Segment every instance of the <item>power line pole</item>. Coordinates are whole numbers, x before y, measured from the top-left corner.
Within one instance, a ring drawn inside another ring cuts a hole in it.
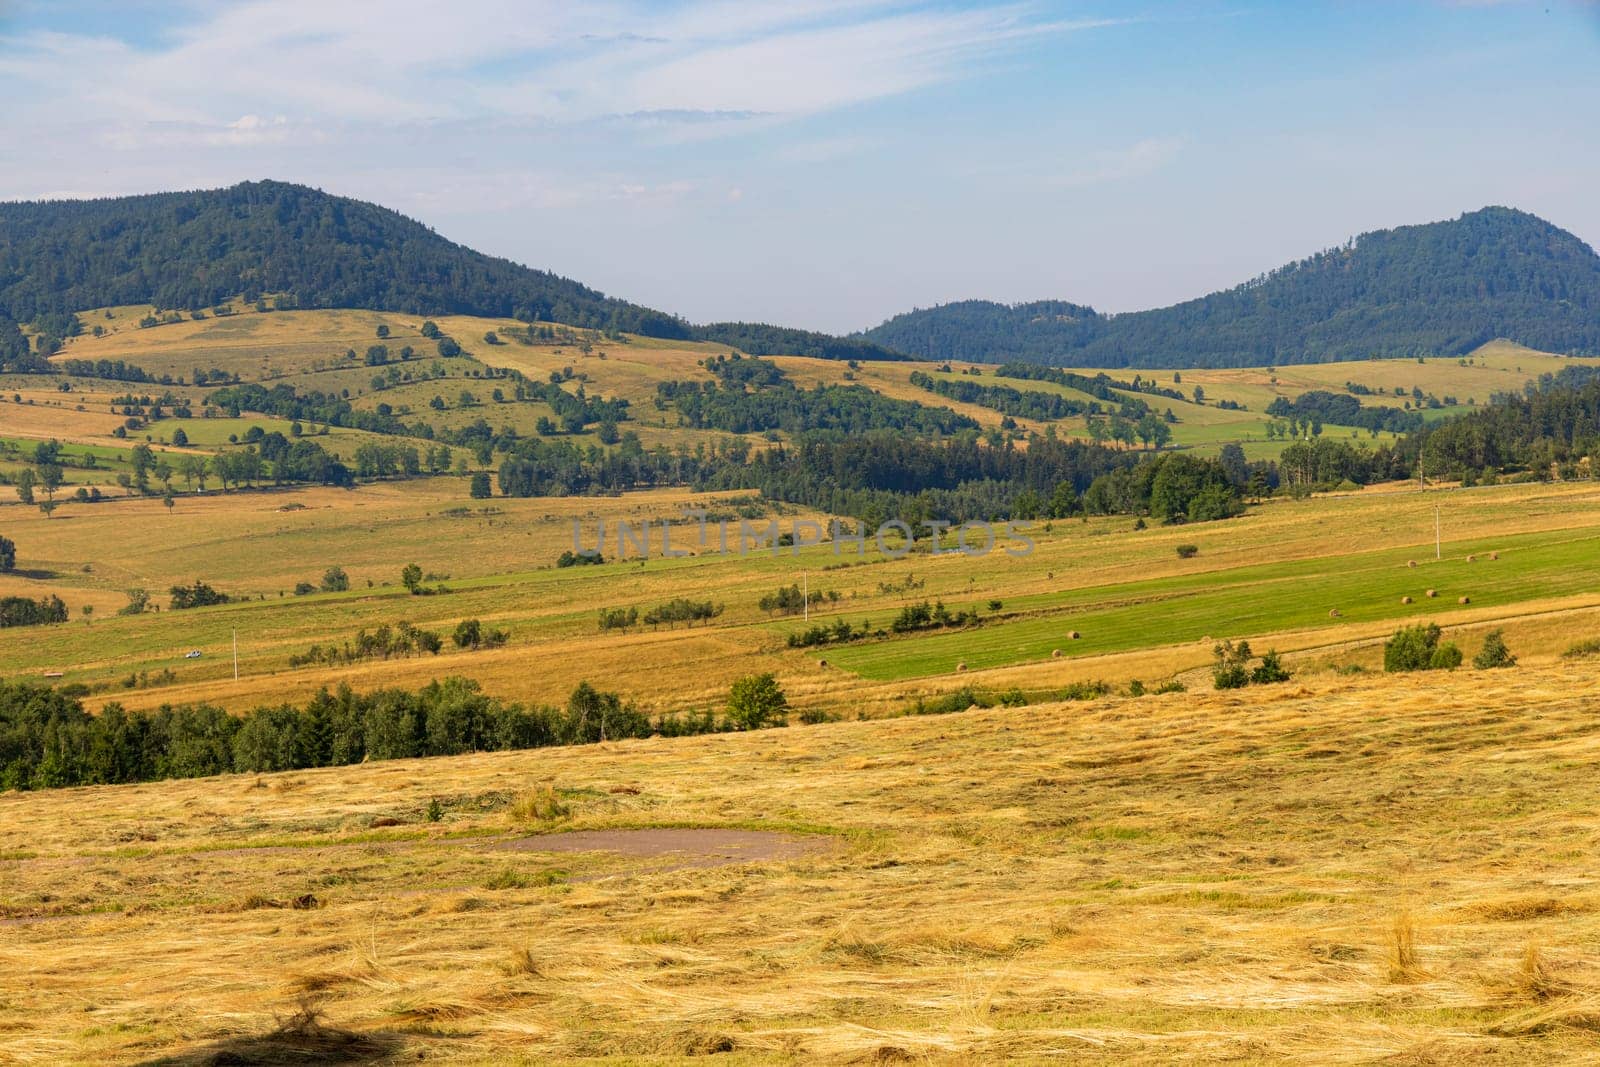
[[[808,581],[808,572],[803,571],[803,619],[807,624],[809,621],[809,604]]]
[[[1440,510],[1437,505],[1435,509],[1436,527],[1436,561],[1442,559],[1441,551],[1440,528]]]
[[[233,657],[234,679],[236,682],[239,676],[238,661],[237,630],[233,629]]]

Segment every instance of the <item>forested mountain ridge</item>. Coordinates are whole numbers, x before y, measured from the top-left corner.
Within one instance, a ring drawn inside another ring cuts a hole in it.
[[[1112,315],[1056,300],[1009,305],[971,300],[902,314],[859,335],[926,360],[1017,360],[1058,365],[1161,368],[1263,366],[1359,359],[1465,354],[1487,341],[1503,337],[1546,352],[1600,355],[1600,256],[1579,238],[1535,216],[1509,208],[1488,207],[1453,220],[1372,232],[1233,288],[1166,308]]]
[[[199,310],[242,295],[281,294],[295,308],[359,308],[425,315],[462,314],[556,322],[577,327],[617,330],[658,337],[752,344],[749,350],[871,359],[900,357],[874,343],[764,325],[695,327],[679,317],[611,297],[559,275],[473,251],[390,209],[291,183],[262,180],[221,189],[88,200],[0,203],[0,319],[33,322],[100,306],[151,303],[163,308]],[[0,322],[0,363],[17,340]]]

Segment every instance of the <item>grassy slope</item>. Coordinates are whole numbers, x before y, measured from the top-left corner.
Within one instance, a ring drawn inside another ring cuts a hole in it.
[[[406,1056],[462,1062],[678,1062],[715,1048],[725,1061],[978,1062],[1580,1062],[1592,1057],[1600,904],[1592,879],[1596,684],[1592,670],[1562,667],[1400,680],[1320,678],[1232,694],[1190,694],[769,731],[761,734],[394,763],[331,770],[0,797],[0,906],[10,918],[0,946],[0,1021],[9,1055],[25,1062],[134,1062],[162,1055],[240,1055],[310,995],[331,1023],[382,1036]],[[500,851],[494,836],[541,830],[642,825],[797,827],[834,833],[837,848],[816,858],[696,870],[608,855]],[[571,815],[540,824],[513,817],[510,800],[554,784]],[[310,892],[321,906],[305,912],[270,906]],[[421,820],[430,796],[444,802],[441,824]],[[1396,929],[1415,940],[1415,956],[1397,956]]]
[[[581,679],[597,679],[652,708],[715,706],[733,677],[759,670],[775,670],[798,703],[846,715],[896,710],[921,695],[972,683],[1044,694],[1077,680],[1154,680],[1203,667],[1213,638],[1244,637],[1320,660],[1371,663],[1372,641],[1404,619],[1437,618],[1471,640],[1496,619],[1507,623],[1518,652],[1545,656],[1562,650],[1600,602],[1590,571],[1600,524],[1600,495],[1591,484],[1506,486],[1466,491],[1374,492],[1270,504],[1225,524],[1137,531],[1122,517],[1036,528],[1032,556],[846,556],[825,545],[797,555],[663,559],[633,560],[564,571],[550,565],[571,544],[574,519],[589,546],[601,521],[678,520],[692,503],[731,513],[730,499],[670,491],[608,499],[462,501],[454,477],[340,490],[319,489],[183,498],[169,515],[155,499],[63,508],[53,520],[17,505],[0,506],[0,524],[18,544],[22,574],[0,578],[0,594],[61,595],[75,611],[93,605],[93,623],[0,631],[0,654],[18,672],[60,671],[132,706],[205,699],[236,709],[338,683],[418,685],[441,673],[467,673],[505,697],[557,702]],[[812,589],[839,595],[814,609],[812,621],[886,626],[905,603],[935,598],[991,617],[978,629],[908,636],[805,652],[787,650],[784,639],[802,620],[769,617],[756,602],[806,572]],[[468,616],[511,629],[511,644],[499,651],[289,670],[288,658],[315,644],[352,640],[357,630],[405,620],[446,632]],[[600,634],[594,622],[597,607],[649,607],[678,596],[715,600],[726,609],[710,626]],[[164,604],[166,587],[198,576],[247,601],[219,608],[118,619],[125,588],[146,587]],[[411,560],[443,578],[450,595],[413,598],[398,587],[398,569]],[[334,565],[344,566],[354,584],[349,594],[284,596]],[[126,691],[117,683],[134,672],[176,671],[175,684]],[[1434,507],[1440,508],[1445,560],[1431,560]],[[232,681],[231,640],[241,634],[241,681]],[[1199,556],[1181,561],[1173,549],[1185,540],[1199,545]],[[679,526],[674,543],[695,549],[694,529]],[[1547,623],[1550,610],[1568,613],[1562,627]]]

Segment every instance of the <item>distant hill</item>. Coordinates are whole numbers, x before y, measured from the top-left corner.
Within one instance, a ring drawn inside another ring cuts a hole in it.
[[[559,322],[574,326],[736,344],[732,337],[748,337],[754,354],[781,352],[867,359],[902,358],[874,343],[764,325],[695,327],[678,317],[607,296],[576,281],[470,250],[389,209],[294,184],[263,180],[217,190],[166,193],[96,200],[0,203],[0,318],[38,323],[97,306],[150,303],[169,309],[202,309],[242,294],[282,294],[300,308],[348,307],[419,314],[464,314]],[[14,335],[0,321],[0,346],[15,345]]]
[[[1083,306],[1054,301],[1010,305],[970,300],[902,314],[860,335],[864,338],[930,360],[1026,361],[1056,365],[1165,368],[1253,366],[1428,355],[1461,355],[1492,339],[1506,338],[1546,352],[1600,355],[1600,257],[1579,238],[1528,213],[1492,206],[1448,221],[1373,232],[1234,288],[1166,308],[1108,316]]]

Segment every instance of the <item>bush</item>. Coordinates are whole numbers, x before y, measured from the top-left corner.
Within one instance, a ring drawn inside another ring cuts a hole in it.
[[[1503,630],[1497,629],[1486,634],[1482,649],[1473,661],[1473,666],[1479,670],[1512,667],[1517,663],[1517,657],[1510,652],[1503,639]]]
[[[1430,669],[1439,646],[1442,631],[1436,623],[1427,623],[1399,629],[1384,646],[1384,670],[1388,672],[1400,672]]]
[[[563,568],[584,565],[599,565],[605,562],[603,555],[597,551],[574,552],[569,550],[562,552],[556,561],[556,567]]]
[[[728,720],[738,729],[752,730],[771,725],[784,725],[786,721],[785,713],[788,706],[786,695],[771,672],[739,678],[731,685],[727,707]]]
[[[1600,639],[1587,639],[1573,644],[1562,654],[1562,658],[1569,659],[1583,658],[1600,655]]]
[[[316,587],[311,583],[307,581],[299,581],[295,586],[293,591],[295,596],[304,596],[316,592]]]
[[[1197,555],[1199,550],[1197,545],[1187,543],[1176,546],[1176,553],[1179,558],[1186,559],[1192,558]]]
[[[1252,684],[1271,684],[1284,682],[1290,680],[1290,674],[1282,665],[1280,657],[1276,650],[1270,650],[1263,655],[1261,664],[1252,672],[1250,680]]]
[[[1214,688],[1218,690],[1243,688],[1250,683],[1250,673],[1248,667],[1252,654],[1249,644],[1242,641],[1236,646],[1230,641],[1225,641],[1214,646],[1215,663],[1213,669]]]
[[[506,631],[485,629],[478,619],[467,619],[459,623],[452,635],[452,640],[458,648],[475,650],[484,647],[497,647],[505,644],[509,636]]]
[[[0,572],[9,572],[14,570],[16,557],[15,544],[10,539],[0,536]]]
[[[1429,661],[1428,668],[1436,670],[1452,670],[1458,668],[1463,661],[1463,655],[1458,646],[1451,642],[1444,642],[1435,649]]]
[[[228,603],[232,598],[216,590],[200,580],[196,580],[192,585],[170,587],[171,609],[180,610]]]
[[[1229,640],[1214,646],[1215,663],[1213,669],[1214,688],[1219,689],[1237,689],[1253,684],[1272,684],[1289,680],[1290,674],[1282,664],[1280,655],[1274,649],[1261,656],[1261,663],[1252,670],[1250,664],[1253,654],[1248,642],[1241,641],[1236,646]],[[1182,691],[1181,686],[1176,690],[1163,686],[1158,692]]]
[[[341,567],[336,566],[328,569],[322,577],[320,588],[322,592],[343,592],[349,589],[349,577]]]

